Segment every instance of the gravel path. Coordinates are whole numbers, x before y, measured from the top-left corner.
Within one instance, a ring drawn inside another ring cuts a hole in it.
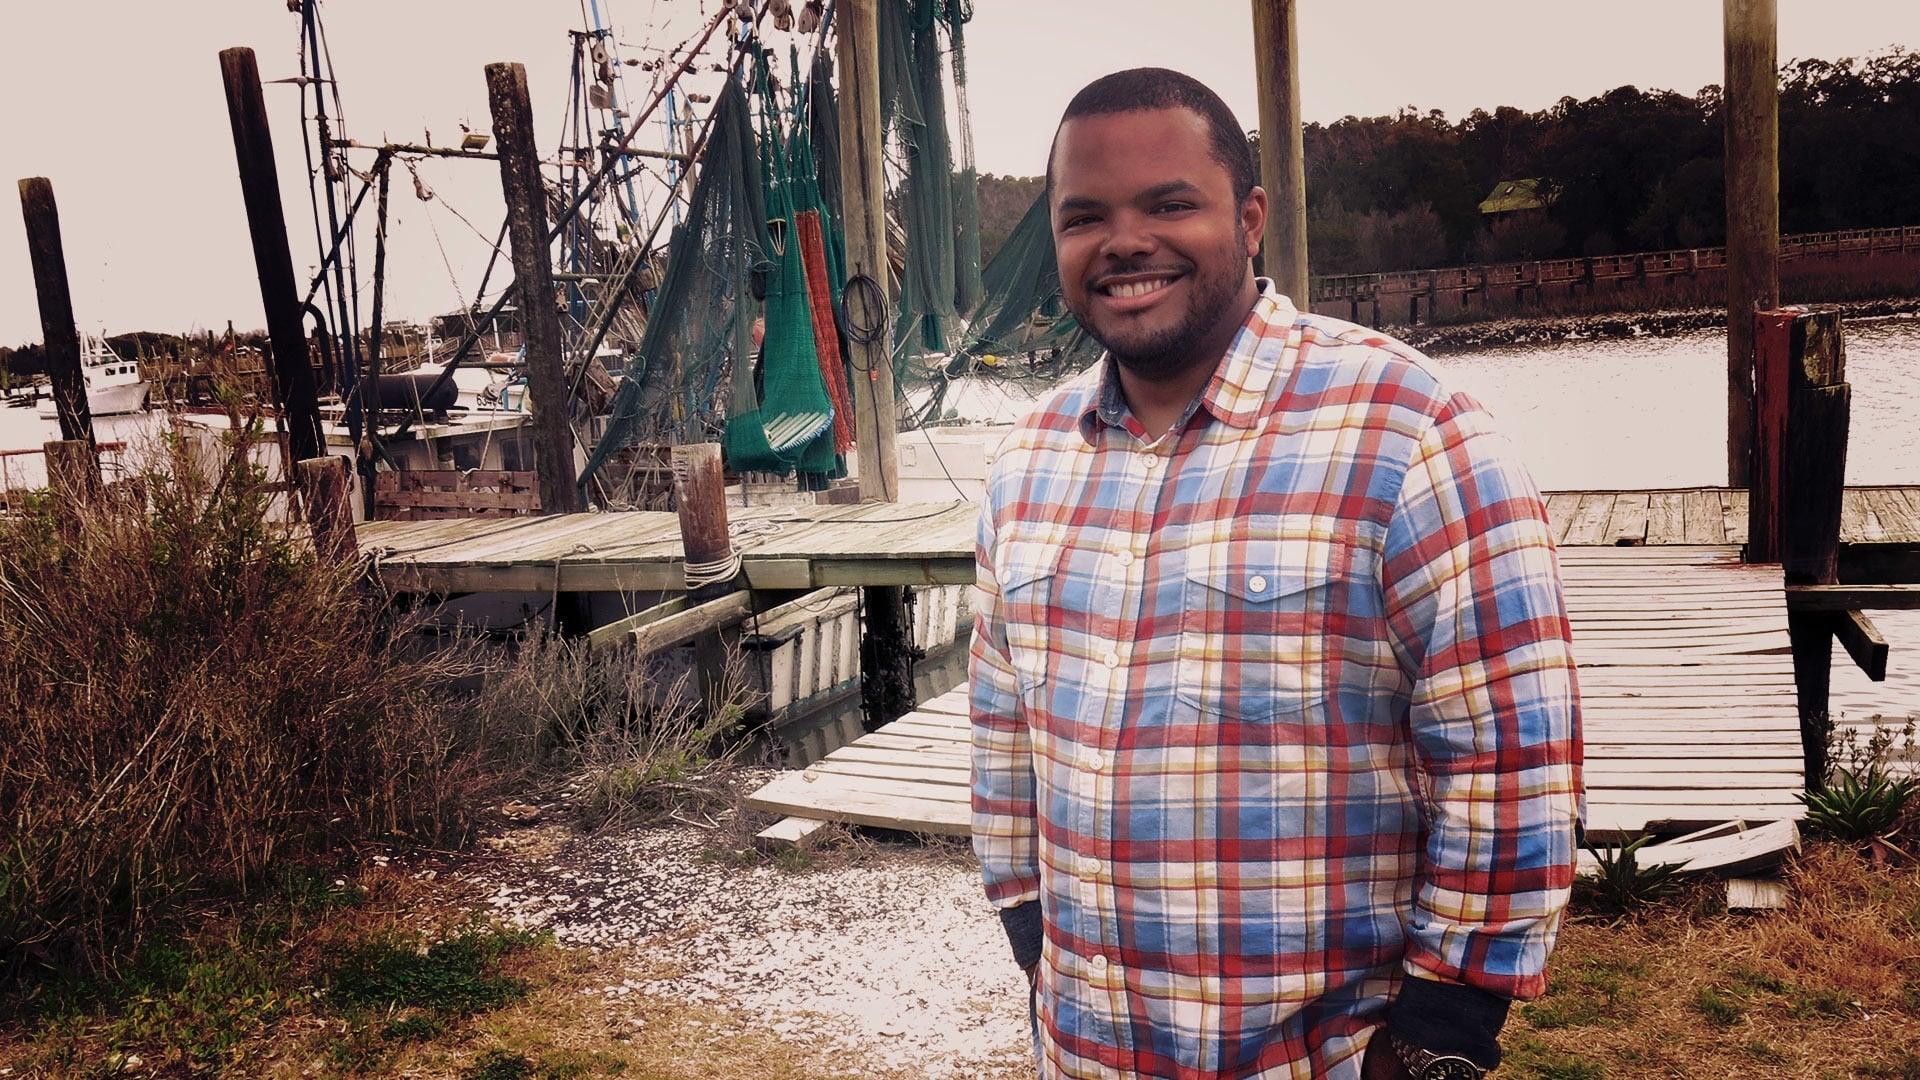
[[[583,837],[556,825],[533,824],[489,841],[503,857],[463,873],[497,916],[524,926],[551,928],[560,944],[626,952],[632,972],[620,984],[587,989],[617,1002],[638,995],[719,1007],[783,1036],[826,1042],[864,1070],[937,1078],[1029,1076],[1025,983],[1013,964],[997,919],[981,895],[973,860],[951,846],[885,842],[853,855],[828,855],[817,869],[786,870],[756,860],[728,858],[717,830],[681,824]]]

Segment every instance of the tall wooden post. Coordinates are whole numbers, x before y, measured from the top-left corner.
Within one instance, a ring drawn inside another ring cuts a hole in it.
[[[835,16],[837,66],[840,76],[841,175],[848,281],[846,300],[854,381],[851,391],[855,407],[858,478],[861,500],[897,501],[898,489],[894,388],[886,321],[890,311],[884,213],[883,141],[880,122],[877,0],[840,0]],[[852,284],[863,277],[872,287]]]
[[[1799,313],[1792,322],[1785,379],[1788,397],[1779,505],[1780,555],[1786,584],[1836,584],[1850,412],[1850,386],[1846,383],[1844,346],[1838,312]],[[1826,743],[1831,731],[1829,698],[1832,643],[1837,621],[1834,612],[1789,611],[1789,626],[1807,786],[1817,789],[1824,784],[1827,766]]]
[[[94,435],[64,257],[57,207],[49,179],[21,178],[19,187],[29,252],[43,331],[43,347],[63,440],[93,443]]]
[[[358,558],[358,547],[348,494],[348,468],[345,458],[328,456],[301,460],[296,465],[295,482],[303,501],[316,552],[327,561],[348,562]]]
[[[1296,10],[1298,0],[1252,0],[1253,26],[1259,114],[1261,177],[1270,203],[1263,237],[1264,267],[1277,289],[1303,311],[1310,308],[1303,142],[1302,138]]]
[[[508,218],[511,254],[519,291],[529,389],[533,406],[534,461],[543,514],[580,512],[582,503],[573,468],[573,435],[568,420],[568,387],[562,370],[561,335],[549,257],[546,196],[541,182],[525,68],[517,63],[494,63],[486,66],[486,78]]]
[[[726,563],[734,553],[729,531],[722,447],[715,443],[675,445],[671,451],[676,503],[686,566],[689,572],[690,603],[700,604],[712,601],[734,590],[737,574],[723,578],[693,579],[692,572],[696,566],[713,567]],[[710,710],[723,705],[730,693],[727,676],[728,657],[739,647],[738,626],[703,633],[694,638],[695,661],[704,701]]]
[[[65,510],[71,511],[96,499],[101,490],[102,480],[95,443],[84,440],[47,441],[43,446],[48,486]]]
[[[274,389],[288,443],[287,473],[292,475],[294,462],[322,455],[323,448],[317,396],[288,241],[273,150],[255,54],[250,48],[229,48],[219,55],[245,206],[273,356]]]
[[[1725,65],[1724,115],[1728,306],[1728,473],[1730,487],[1749,487],[1754,418],[1754,311],[1778,307],[1779,200],[1776,0],[1723,0]]]
[[[887,321],[888,269],[884,212],[883,140],[880,123],[877,0],[840,0],[835,17],[837,67],[840,77],[841,175],[849,283],[845,295],[852,362],[859,492],[862,501],[898,499],[897,427]],[[904,589],[896,587],[867,587],[863,592],[862,682],[868,731],[911,710],[915,703]]]

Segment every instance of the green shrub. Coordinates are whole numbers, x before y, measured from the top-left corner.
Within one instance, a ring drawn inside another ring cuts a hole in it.
[[[1875,766],[1861,772],[1841,768],[1833,781],[1820,790],[1796,793],[1796,797],[1807,807],[1806,822],[1809,827],[1839,839],[1857,842],[1872,840],[1889,832],[1900,820],[1908,804],[1920,789],[1920,783],[1911,778],[1890,778]]]
[[[1598,865],[1595,874],[1576,879],[1576,894],[1595,906],[1610,912],[1631,911],[1671,896],[1679,886],[1678,867],[1672,864],[1639,865],[1636,854],[1654,838],[1650,835],[1642,835],[1618,846],[1589,846],[1585,849],[1594,857]]]

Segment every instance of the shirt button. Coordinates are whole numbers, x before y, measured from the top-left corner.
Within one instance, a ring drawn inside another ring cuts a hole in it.
[[[1150,472],[1156,469],[1160,462],[1159,456],[1151,453],[1147,453],[1142,455],[1144,459],[1143,464],[1146,470]]]
[[[1251,592],[1258,593],[1264,592],[1267,588],[1268,583],[1266,578],[1256,575],[1250,579],[1248,585]]]
[[[1108,959],[1103,955],[1097,955],[1091,958],[1090,966],[1094,972],[1104,972],[1108,966]]]
[[[1097,859],[1090,857],[1083,857],[1080,862],[1080,873],[1087,878],[1096,877],[1102,872],[1102,863]]]
[[[1083,768],[1091,772],[1097,772],[1104,768],[1105,762],[1103,757],[1098,753],[1087,753],[1082,760]]]
[[[1117,668],[1120,662],[1120,658],[1116,652],[1109,651],[1105,656],[1103,661],[1106,667],[1110,669]]]
[[[1128,567],[1133,563],[1134,558],[1131,552],[1123,550],[1117,554],[1117,560],[1122,567]]]

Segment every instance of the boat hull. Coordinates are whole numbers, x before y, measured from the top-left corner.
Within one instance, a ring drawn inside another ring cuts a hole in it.
[[[145,381],[96,389],[90,389],[88,393],[89,414],[95,416],[106,416],[136,413],[145,409],[148,401],[150,388]],[[43,418],[53,418],[58,414],[54,398],[50,396],[41,400],[38,407],[38,414]]]

